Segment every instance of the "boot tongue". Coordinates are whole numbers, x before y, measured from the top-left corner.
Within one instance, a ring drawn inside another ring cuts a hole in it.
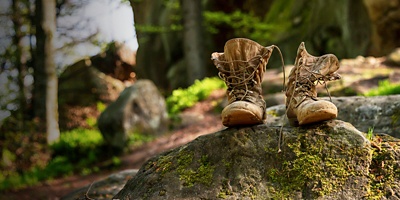
[[[260,53],[264,47],[257,43],[251,40],[243,38],[238,38],[236,39],[232,39],[226,42],[224,49],[225,60],[230,63],[230,70],[233,71],[231,70],[237,71],[242,69],[243,67],[242,66],[248,64],[245,62],[255,59],[260,61],[261,57]],[[259,57],[259,59],[256,58]]]
[[[339,68],[339,62],[336,56],[332,54],[328,54],[318,57],[310,55],[307,51],[304,50],[303,55],[304,56],[298,59],[302,59],[302,65],[300,69],[300,76],[302,77],[306,77],[311,81],[323,80],[324,81],[340,79],[340,75],[336,72]]]

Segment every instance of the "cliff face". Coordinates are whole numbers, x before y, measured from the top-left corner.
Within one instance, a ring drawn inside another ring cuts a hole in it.
[[[332,120],[318,124],[302,127],[285,127],[261,125],[251,127],[231,128],[201,137],[185,145],[154,157],[146,162],[134,177],[129,180],[121,191],[115,195],[114,199],[237,199],[279,199],[283,198],[304,199],[329,199],[394,198],[400,198],[400,165],[399,161],[400,153],[400,140],[387,136],[377,136],[367,135],[359,131],[350,124],[339,120]],[[281,152],[278,153],[279,134],[282,129]]]

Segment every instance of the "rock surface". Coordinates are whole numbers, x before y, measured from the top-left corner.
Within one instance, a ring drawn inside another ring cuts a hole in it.
[[[98,125],[100,132],[101,132],[106,143],[115,148],[120,149],[124,148],[128,138],[126,137],[130,134],[143,134],[153,136],[158,136],[166,132],[168,125],[168,121],[165,100],[161,95],[158,90],[152,82],[148,80],[139,80],[134,85],[127,88],[121,93],[117,100],[109,105],[100,116],[98,120]]]
[[[115,100],[118,95],[125,87],[121,81],[108,76],[94,67],[89,59],[81,60],[74,64],[70,66],[60,75],[59,82],[59,91],[58,89],[60,105],[61,107],[65,104],[70,105],[76,105],[87,106],[99,101],[104,102],[110,102],[113,100]]]
[[[392,174],[382,173],[381,187],[377,188],[375,179],[371,179],[371,172],[375,171],[369,167],[374,166],[376,155],[368,139],[350,124],[339,120],[333,120],[316,125],[299,128],[283,128],[282,152],[278,154],[278,142],[280,127],[261,125],[251,127],[226,129],[216,133],[200,137],[185,145],[152,158],[143,165],[136,176],[129,180],[123,189],[113,199],[219,199],[280,199],[284,198],[303,199],[359,199],[367,196],[371,197],[398,196],[399,188],[395,186],[399,183],[399,163],[393,157],[386,157],[382,162],[391,165]],[[396,140],[396,151],[392,150],[390,156],[399,153],[398,146],[400,141]],[[391,176],[388,180],[383,178]],[[380,193],[375,191],[382,189]]]
[[[278,153],[279,126],[260,125],[252,127],[234,128],[227,129],[201,137],[187,144],[154,157],[145,163],[135,176],[136,171],[123,171],[72,193],[62,199],[109,199],[114,195],[113,199],[266,199],[280,199],[284,198],[301,199],[400,199],[400,140],[387,135],[365,135],[354,128],[351,124],[338,120],[332,120],[323,123],[299,128],[283,127],[282,152]],[[125,186],[120,192],[116,191]]]
[[[338,115],[337,119],[345,121],[350,123],[359,130],[366,133],[371,129],[375,133],[384,133],[395,137],[400,138],[400,95],[390,95],[388,96],[366,97],[359,96],[347,97],[332,97],[332,102],[338,107]],[[268,117],[267,118],[269,125],[281,125],[283,121],[283,116],[285,116],[285,105],[272,106],[274,107],[267,108]],[[329,100],[327,97],[323,99]]]

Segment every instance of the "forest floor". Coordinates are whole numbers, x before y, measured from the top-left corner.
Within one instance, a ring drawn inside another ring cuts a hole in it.
[[[38,185],[17,190],[13,190],[4,192],[0,192],[0,199],[17,200],[27,199],[36,200],[56,200],[79,188],[89,185],[94,182],[102,179],[114,173],[127,169],[139,169],[146,160],[162,152],[179,146],[187,143],[200,136],[218,131],[224,128],[221,122],[220,115],[214,111],[215,101],[224,98],[225,91],[219,90],[213,92],[207,100],[198,103],[194,106],[186,110],[182,113],[183,117],[191,119],[164,136],[142,145],[130,150],[130,152],[120,157],[121,161],[121,165],[112,170],[108,170],[84,176],[80,175],[75,175],[63,178],[46,181]]]
[[[221,101],[225,98],[225,90],[217,90],[212,93],[209,98],[182,112],[182,125],[176,128],[169,133],[161,137],[130,150],[128,153],[120,157],[121,161],[121,165],[115,169],[103,171],[85,176],[77,175],[46,181],[39,185],[17,190],[13,190],[4,192],[0,192],[0,199],[9,199],[13,200],[26,199],[43,199],[56,200],[77,189],[89,185],[94,182],[102,179],[114,173],[127,169],[139,169],[146,160],[160,153],[187,143],[202,135],[209,134],[225,128],[221,122],[219,110],[215,106],[217,104],[221,105]],[[340,83],[342,87],[349,87],[355,92],[360,93],[377,86],[380,80],[388,79],[392,82],[400,83],[400,68],[388,66],[383,63],[384,59],[380,58],[368,58],[358,57],[360,58],[342,61],[339,73],[343,76]],[[274,84],[279,88],[282,84],[282,73],[277,70],[267,70],[266,75],[263,79],[268,79],[268,85]],[[289,65],[286,70],[286,76],[291,68]],[[368,77],[361,76],[365,71]],[[282,97],[280,99],[278,103],[282,103]],[[283,95],[283,92],[278,95]],[[339,92],[338,95],[343,95]]]

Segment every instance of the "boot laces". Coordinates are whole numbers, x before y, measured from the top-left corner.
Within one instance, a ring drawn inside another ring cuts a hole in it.
[[[248,96],[252,96],[255,92],[254,87],[259,84],[256,80],[256,77],[259,72],[259,65],[261,62],[262,56],[254,56],[251,60],[247,61],[239,60],[234,60],[230,62],[224,61],[220,61],[227,64],[234,63],[238,63],[239,69],[235,70],[235,69],[229,71],[224,69],[220,66],[218,67],[219,71],[218,76],[224,80],[228,88],[229,96],[232,96],[229,103],[238,100],[242,100],[247,99]],[[258,77],[259,81],[262,77]],[[265,71],[265,65],[264,68]]]
[[[313,88],[318,85],[324,85],[325,88],[330,99],[330,101],[332,101],[330,93],[327,86],[327,82],[330,81],[334,80],[339,79],[338,75],[334,73],[326,75],[321,75],[323,74],[313,71],[312,71],[302,65],[296,70],[296,76],[294,90],[293,92],[301,93],[304,97],[301,101],[297,103],[296,107],[298,107],[301,103],[307,99],[306,97],[308,97],[314,100],[317,100],[316,92],[315,94],[312,89]],[[310,75],[308,76],[300,76],[300,70],[303,69],[307,71]],[[292,98],[294,95],[293,93]]]

